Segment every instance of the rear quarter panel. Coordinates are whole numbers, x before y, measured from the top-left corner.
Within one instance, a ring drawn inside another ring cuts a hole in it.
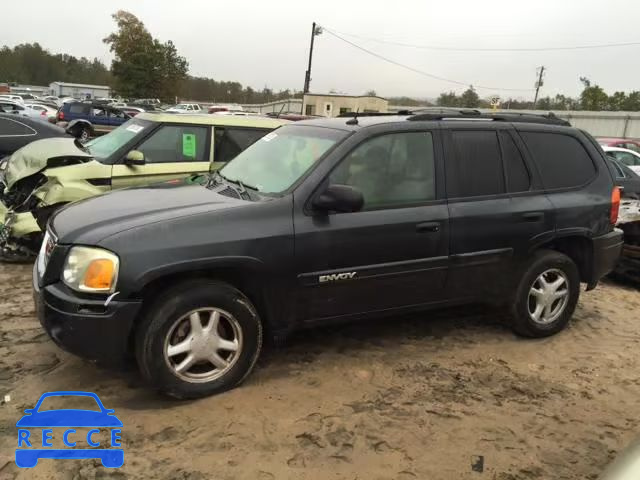
[[[556,225],[556,237],[562,237],[576,235],[590,237],[602,235],[610,231],[612,227],[609,221],[611,202],[611,194],[614,186],[613,179],[601,149],[597,145],[590,137],[575,129],[567,128],[558,128],[558,132],[573,136],[579,141],[588,154],[596,170],[595,176],[585,184],[577,187],[557,189],[545,189],[546,193],[554,208]],[[535,125],[528,125],[518,131],[534,131],[549,132],[549,130]],[[536,162],[530,162],[536,168]]]

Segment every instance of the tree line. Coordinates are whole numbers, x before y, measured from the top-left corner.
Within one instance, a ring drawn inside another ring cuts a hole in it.
[[[108,68],[96,58],[91,59],[64,54],[51,54],[37,43],[16,45],[13,49],[6,46],[0,47],[0,82],[29,84],[46,86],[55,81],[104,85],[111,85],[113,81],[112,75]]]
[[[172,40],[162,41],[153,37],[144,25],[135,15],[121,10],[112,15],[118,29],[102,40],[114,55],[110,68],[96,58],[91,59],[64,54],[52,54],[37,43],[0,47],[0,82],[48,85],[55,81],[109,85],[115,94],[127,98],[159,98],[167,102],[173,102],[176,97],[190,100],[223,103],[261,103],[290,98],[300,98],[303,92],[286,90],[275,91],[266,86],[260,90],[232,81],[219,81],[205,77],[195,77],[188,75],[188,61],[179,54]],[[598,85],[592,83],[590,79],[581,77],[583,89],[579,97],[574,98],[563,95],[547,96],[538,99],[534,107],[533,101],[510,98],[501,99],[500,109],[582,110],[640,111],[640,91],[607,93]],[[472,86],[461,94],[451,91],[441,93],[435,103],[438,107],[490,108],[490,100],[481,98]],[[431,106],[431,101],[406,97],[389,97],[390,104],[410,107]],[[376,91],[370,90],[364,94],[375,95]]]
[[[598,84],[593,84],[591,80],[585,77],[580,77],[583,88],[579,96],[575,98],[559,94],[552,96],[540,97],[535,104],[532,100],[524,100],[509,98],[500,100],[500,109],[526,109],[551,110],[617,111],[640,111],[640,91],[625,92],[617,91],[609,95]],[[490,99],[481,99],[471,85],[466,91],[459,95],[452,91],[440,94],[436,101],[436,105],[447,107],[480,108],[491,108]]]
[[[55,81],[104,85],[110,86],[114,94],[130,99],[141,98],[159,98],[170,103],[177,97],[191,100],[242,103],[261,103],[293,97],[301,97],[302,93],[285,90],[276,91],[266,86],[259,90],[231,81],[217,81],[210,78],[188,76],[188,61],[179,55],[172,41],[163,42],[153,37],[140,20],[129,12],[120,11],[112,15],[118,29],[103,40],[115,55],[110,68],[96,58],[90,59],[64,54],[53,54],[37,43],[16,45],[12,48],[4,45],[0,50],[0,82],[12,84],[29,84],[46,86]]]

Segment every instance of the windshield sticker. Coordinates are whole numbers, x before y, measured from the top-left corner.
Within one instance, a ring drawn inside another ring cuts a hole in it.
[[[184,157],[195,158],[196,156],[196,143],[195,134],[183,134],[182,139],[182,153]]]
[[[268,142],[277,137],[277,133],[273,132],[272,132],[262,137],[262,139],[263,141]]]
[[[126,130],[134,133],[138,133],[143,130],[144,127],[139,125],[134,124],[129,126],[128,126]]]

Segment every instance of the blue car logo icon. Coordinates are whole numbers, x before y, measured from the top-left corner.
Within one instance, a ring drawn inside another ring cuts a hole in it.
[[[105,408],[96,393],[73,391],[59,391],[46,393],[41,396],[34,408],[25,410],[26,414],[17,422],[18,432],[18,447],[15,454],[16,466],[23,468],[35,467],[39,458],[66,459],[100,459],[104,467],[113,468],[121,467],[124,462],[124,454],[120,442],[120,438],[122,423],[114,414],[114,410]],[[39,411],[45,398],[61,396],[89,397],[94,399],[100,410],[62,409]],[[88,428],[93,428],[86,434],[86,440],[88,445],[96,448],[74,448],[77,442],[70,439],[73,435],[77,436],[76,428]],[[65,446],[71,448],[57,449],[52,448],[53,428],[65,428],[62,436]],[[110,429],[110,448],[97,448],[103,446],[93,437],[100,432],[99,428]],[[40,438],[32,428],[42,429]]]

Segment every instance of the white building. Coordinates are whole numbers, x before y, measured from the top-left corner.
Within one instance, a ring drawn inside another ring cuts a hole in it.
[[[354,96],[338,94],[318,94],[306,93],[303,99],[303,114],[308,115],[314,115],[330,117],[335,117],[339,115],[353,112],[368,113],[376,113],[374,112],[386,113],[388,106],[388,100],[377,96]]]
[[[70,96],[77,99],[91,99],[99,97],[110,97],[110,87],[106,86],[60,82],[54,82],[49,85],[50,93],[52,95],[59,96],[63,95]]]
[[[48,95],[49,87],[45,86],[29,85],[19,85],[10,85],[10,94],[31,94],[37,96],[41,96]]]

